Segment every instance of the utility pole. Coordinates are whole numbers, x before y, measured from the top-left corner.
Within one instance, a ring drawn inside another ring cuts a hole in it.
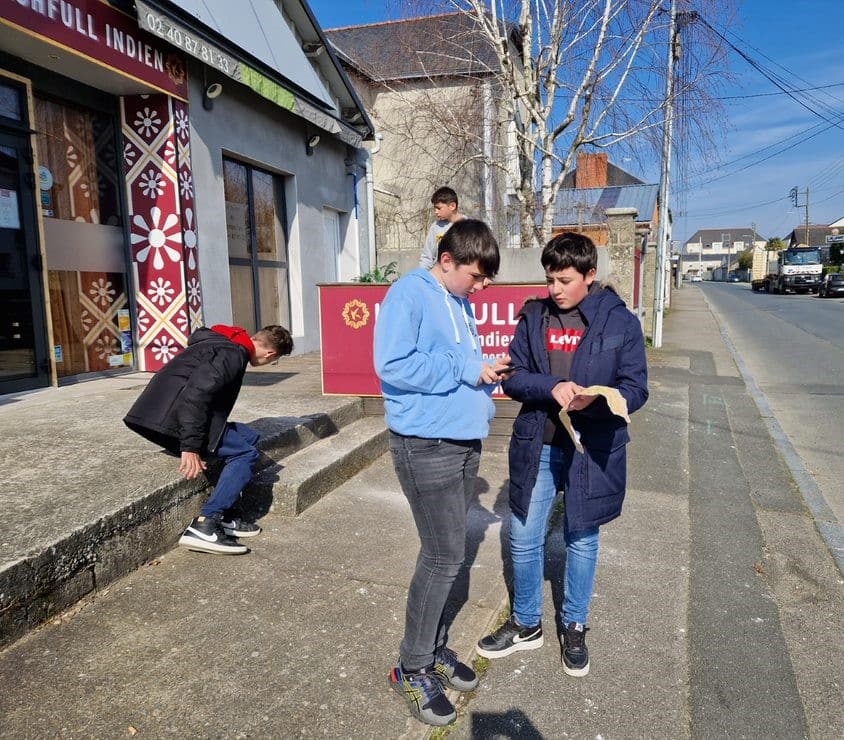
[[[727,259],[726,268],[723,274],[722,280],[727,281],[729,275],[731,259],[731,246],[732,246],[730,233],[722,233],[722,249],[725,245],[727,248]]]
[[[699,267],[698,274],[702,281],[702,253],[703,245],[701,236],[699,236],[698,248],[699,258]]]
[[[796,185],[789,191],[789,195],[795,208],[805,207],[805,242],[807,246],[811,246],[809,242],[809,187],[807,186],[804,192],[805,200],[804,204],[798,204],[798,197],[800,193]]]
[[[662,168],[659,192],[659,223],[656,254],[655,295],[652,335],[652,346],[659,349],[662,345],[665,281],[665,253],[668,228],[670,163],[671,159],[671,143],[673,116],[673,99],[674,65],[679,52],[676,47],[677,23],[676,0],[671,0],[670,9],[669,40],[665,101],[665,116],[663,130],[662,157]]]

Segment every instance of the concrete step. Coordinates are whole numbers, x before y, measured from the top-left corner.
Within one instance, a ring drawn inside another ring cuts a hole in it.
[[[365,414],[362,399],[347,399],[328,413],[320,413],[297,417],[278,417],[262,419],[259,423],[251,424],[263,435],[258,447],[271,461],[277,461],[319,440],[335,434],[344,427],[360,419]]]
[[[388,433],[382,417],[369,416],[350,423],[331,436],[320,440],[285,458],[283,462],[270,465],[260,472],[244,493],[244,508],[247,514],[258,515],[264,510],[285,516],[295,516],[370,464],[388,449]]]

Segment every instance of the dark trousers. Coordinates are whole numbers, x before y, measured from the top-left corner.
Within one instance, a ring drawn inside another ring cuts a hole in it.
[[[242,491],[252,478],[255,464],[260,456],[256,447],[260,434],[245,424],[234,422],[228,422],[214,456],[222,459],[224,465],[216,486],[209,499],[201,511],[202,516],[220,519],[236,504]]]
[[[464,560],[465,552],[467,496],[473,493],[479,467],[481,444],[479,440],[463,441],[406,437],[390,432],[390,448],[397,476],[412,511],[421,545],[408,593],[404,636],[399,650],[403,669],[411,672],[432,666],[436,651],[446,645],[448,631],[443,623],[443,612],[450,592]]]

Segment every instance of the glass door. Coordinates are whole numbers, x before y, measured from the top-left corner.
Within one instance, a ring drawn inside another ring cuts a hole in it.
[[[45,338],[41,262],[35,227],[34,179],[30,141],[28,134],[0,131],[0,394],[46,386],[49,381],[49,363]],[[5,92],[15,92],[15,88],[3,88]]]
[[[225,203],[231,286],[233,323],[251,332],[270,324],[290,325],[286,212],[282,177],[227,158],[223,160]]]
[[[128,284],[121,207],[118,191],[121,181],[117,167],[114,114],[36,92],[34,99],[35,125],[40,167],[39,195],[44,227],[45,252],[56,369],[59,378],[132,366],[133,358],[131,343]]]

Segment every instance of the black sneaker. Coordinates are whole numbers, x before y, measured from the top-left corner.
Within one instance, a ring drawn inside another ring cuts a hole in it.
[[[564,626],[562,633],[563,644],[562,654],[563,668],[566,674],[576,677],[586,676],[589,672],[589,663],[588,650],[585,643],[585,634],[588,628],[579,623],[572,622]]]
[[[247,522],[239,518],[232,517],[228,520],[224,520],[220,523],[223,529],[226,534],[235,537],[251,537],[260,534],[262,530],[260,526],[251,522]]]
[[[204,517],[199,517],[194,519],[184,532],[179,540],[178,544],[191,550],[216,554],[235,555],[247,553],[249,548],[238,543],[236,539],[227,535],[223,530],[219,522],[212,518]]]
[[[524,627],[517,622],[513,616],[507,622],[491,634],[483,638],[478,642],[477,649],[478,654],[484,657],[492,659],[507,656],[517,651],[537,649],[543,645],[544,641],[541,623],[531,627]]]
[[[473,691],[479,683],[479,678],[473,669],[465,663],[460,662],[456,653],[448,647],[443,647],[436,653],[434,667],[436,672],[447,687],[463,692]]]
[[[444,693],[440,677],[433,667],[411,673],[406,673],[398,663],[390,672],[388,680],[391,687],[405,699],[412,715],[422,722],[430,725],[441,726],[450,724],[456,720],[456,712],[453,705]]]

